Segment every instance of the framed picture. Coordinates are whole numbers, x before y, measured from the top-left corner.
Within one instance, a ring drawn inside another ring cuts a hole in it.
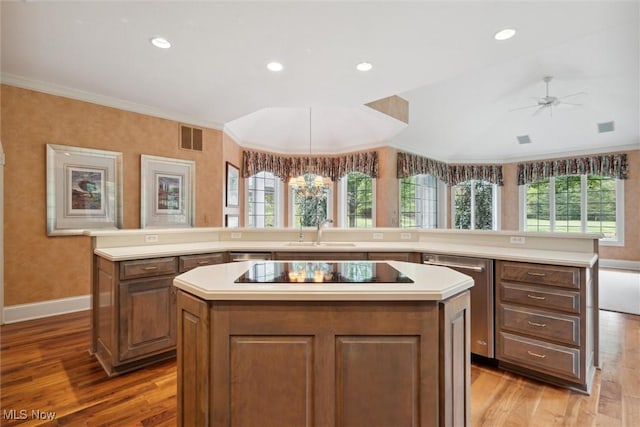
[[[122,153],[88,148],[60,145],[46,144],[47,170],[46,196],[47,204],[47,232],[48,236],[82,234],[83,230],[100,229],[119,229],[122,224]]]
[[[239,207],[239,169],[232,164],[228,162],[226,164],[226,207]]]
[[[141,228],[157,227],[161,228],[184,227],[193,227],[195,215],[195,161],[161,157],[148,155],[141,155]]]
[[[228,228],[238,228],[239,226],[239,216],[236,214],[227,214],[225,217],[225,226]]]

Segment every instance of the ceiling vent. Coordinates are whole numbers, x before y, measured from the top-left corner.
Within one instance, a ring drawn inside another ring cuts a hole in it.
[[[615,131],[614,130],[614,121],[610,121],[608,122],[598,123],[598,133],[602,133]]]
[[[182,125],[180,127],[181,129],[180,148],[190,150],[199,151],[203,151],[203,138],[202,140],[203,131],[202,129],[194,128]]]
[[[521,144],[527,144],[531,143],[531,140],[529,136],[527,135],[523,135],[521,136],[517,136],[518,143]]]

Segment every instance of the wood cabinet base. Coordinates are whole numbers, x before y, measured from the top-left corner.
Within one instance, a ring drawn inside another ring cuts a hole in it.
[[[412,426],[469,425],[470,370],[469,351],[469,293],[465,292],[442,302],[208,302],[179,290],[178,297],[178,424],[184,426],[198,425],[213,426],[251,425],[270,426],[338,426],[407,425]]]

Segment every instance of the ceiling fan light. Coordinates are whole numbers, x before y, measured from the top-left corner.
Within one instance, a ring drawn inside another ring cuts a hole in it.
[[[494,38],[495,40],[502,41],[507,40],[511,38],[516,34],[516,30],[512,28],[506,28],[499,31],[494,34]]]

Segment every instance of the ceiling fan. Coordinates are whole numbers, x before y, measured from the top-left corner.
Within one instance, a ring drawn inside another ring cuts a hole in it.
[[[572,103],[564,100],[567,98],[586,94],[586,92],[579,92],[559,97],[549,95],[549,84],[553,77],[554,76],[544,76],[542,79],[546,86],[546,96],[539,98],[531,98],[537,100],[536,104],[517,108],[508,111],[513,111],[532,108],[537,108],[533,115],[537,115],[547,108],[551,116],[553,115],[553,107],[557,106],[561,104],[566,105],[574,105],[578,106],[583,104]]]

